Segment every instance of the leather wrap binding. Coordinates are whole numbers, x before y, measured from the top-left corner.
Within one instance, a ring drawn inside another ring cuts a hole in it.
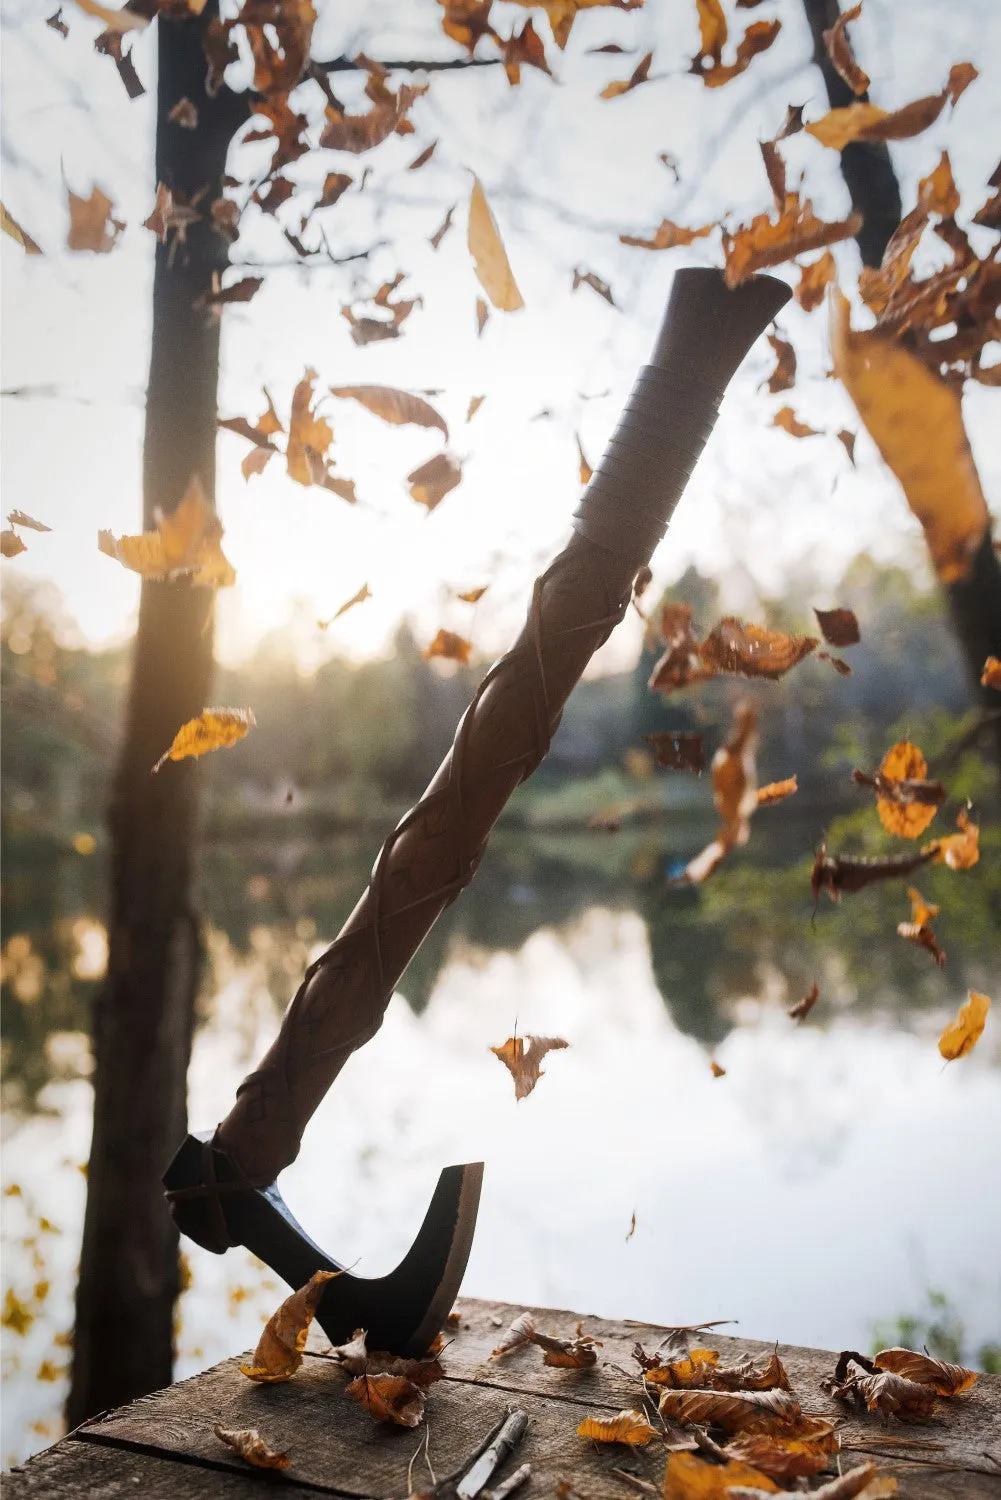
[[[730,291],[716,271],[696,269],[678,272],[650,364],[641,373],[612,439],[576,513],[573,537],[535,584],[525,625],[513,647],[490,668],[458,727],[453,745],[426,791],[380,849],[369,885],[335,941],[309,969],[269,1052],[239,1088],[236,1104],[216,1132],[216,1142],[249,1182],[266,1186],[297,1156],[305,1127],[350,1054],[377,1032],[393,989],[437,917],[474,875],[492,827],[511,793],[543,760],[567,699],[590,659],[627,609],[634,576],[650,560],[708,438],[726,385],[748,350],[790,295],[785,284],[763,276]]]

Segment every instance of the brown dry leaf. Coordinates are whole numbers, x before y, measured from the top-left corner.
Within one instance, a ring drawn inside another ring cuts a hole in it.
[[[854,1398],[869,1412],[877,1411],[886,1419],[892,1414],[902,1421],[924,1421],[930,1417],[934,1408],[935,1392],[930,1388],[891,1372],[869,1373],[854,1361],[849,1360],[847,1378],[841,1386],[831,1392],[838,1399]]]
[[[777,1492],[778,1486],[762,1471],[736,1459],[730,1460],[725,1466],[709,1462],[691,1452],[682,1451],[670,1453],[664,1476],[662,1494],[664,1500],[734,1500],[734,1487],[743,1486],[749,1492]]]
[[[521,33],[513,33],[502,45],[502,60],[509,83],[513,86],[519,85],[521,80],[521,64],[532,66],[552,77],[547,61],[543,42],[534,29],[532,19],[527,19]]]
[[[503,311],[517,311],[525,305],[514,278],[500,234],[478,177],[475,177],[470,201],[467,241],[476,276],[493,306]]]
[[[836,280],[837,268],[835,258],[830,250],[825,250],[817,260],[799,268],[800,272],[799,279],[794,289],[794,297],[805,312],[812,311],[824,301],[828,285]]]
[[[817,1444],[801,1438],[791,1438],[763,1433],[746,1433],[737,1437],[726,1445],[725,1452],[734,1459],[747,1462],[774,1479],[783,1481],[814,1476],[828,1467],[832,1449],[826,1445]],[[832,1433],[834,1424],[828,1424]]]
[[[267,1323],[256,1348],[251,1365],[240,1365],[241,1373],[254,1381],[269,1383],[289,1380],[302,1363],[302,1355],[311,1322],[319,1306],[325,1284],[341,1273],[320,1270],[313,1274],[309,1282],[285,1300]]]
[[[526,7],[540,6],[546,13],[557,45],[562,51],[566,46],[578,11],[599,7],[609,7],[628,11],[643,6],[644,0],[516,0],[516,3]]]
[[[990,999],[984,994],[970,990],[967,1001],[961,1006],[955,1019],[943,1031],[938,1042],[939,1051],[946,1061],[956,1060],[966,1055],[974,1048],[983,1032],[991,1005]]]
[[[111,30],[118,33],[124,33],[131,30],[141,30],[148,26],[150,17],[136,10],[108,8],[94,0],[76,0],[77,6],[87,14],[101,21]]]
[[[62,19],[62,7],[61,4],[52,15],[46,18],[45,24],[49,27],[54,30],[64,38],[69,37],[69,27]]]
[[[435,140],[423,150],[408,165],[407,170],[413,171],[418,170],[426,164],[433,156],[438,142]]]
[[[921,894],[913,887],[909,887],[907,893],[911,902],[912,916],[910,922],[900,922],[897,927],[898,935],[926,949],[932,956],[936,964],[940,967],[946,963],[946,954],[939,946],[930,923],[938,916],[940,910],[939,906],[926,903]]]
[[[649,73],[652,63],[653,51],[646,53],[631,75],[629,79],[610,82],[600,93],[599,98],[604,99],[610,99],[622,96],[649,80]]]
[[[701,734],[682,731],[658,731],[642,735],[643,740],[653,749],[656,764],[662,768],[696,772],[700,776],[705,767],[704,739]]]
[[[134,536],[115,537],[109,530],[98,531],[98,548],[147,580],[168,580],[190,573],[193,584],[215,588],[231,586],[235,581],[235,573],[221,549],[222,525],[205,498],[198,475],[191,480],[183,498],[171,514],[160,518],[157,531]]]
[[[463,665],[470,663],[473,647],[471,641],[454,632],[444,629],[439,629],[435,637],[422,654],[425,661],[437,658],[456,661]]]
[[[175,235],[176,244],[185,245],[188,228],[203,217],[198,209],[181,194],[174,194],[164,183],[158,182],[154,207],[149,217],[143,222],[143,226],[156,234],[161,243],[166,243],[171,234]]]
[[[291,1462],[291,1454],[277,1452],[268,1447],[256,1428],[246,1429],[231,1429],[219,1423],[214,1428],[215,1435],[228,1446],[236,1451],[240,1457],[253,1466],[266,1469],[287,1469]]]
[[[558,1368],[580,1369],[593,1367],[597,1361],[596,1347],[602,1347],[601,1342],[589,1336],[582,1335],[580,1330],[582,1325],[578,1325],[577,1336],[573,1339],[561,1339],[537,1333],[533,1333],[531,1341],[543,1351],[543,1363],[547,1366]]]
[[[249,302],[257,294],[264,281],[264,277],[244,277],[226,287],[222,287],[219,283],[218,273],[213,273],[213,286],[209,292],[201,294],[192,305],[196,308],[213,308],[228,304]]]
[[[750,835],[750,817],[757,806],[756,755],[756,712],[749,704],[738,704],[735,710],[735,729],[729,741],[716,752],[712,765],[715,804],[721,819],[721,827],[715,839],[690,861],[678,879],[679,883],[700,884],[715,870],[731,849],[745,845]]]
[[[392,133],[407,134],[412,128],[407,117],[414,102],[427,92],[428,84],[413,85],[405,83],[393,94],[384,83],[385,71],[369,61],[369,81],[365,91],[373,101],[372,107],[365,115],[349,115],[329,104],[325,110],[325,124],[318,143],[322,148],[346,151],[353,154],[361,154],[380,144]]]
[[[715,1388],[738,1391],[743,1390],[757,1391],[777,1389],[789,1391],[791,1387],[788,1375],[776,1350],[773,1350],[767,1362],[757,1367],[750,1357],[745,1357],[734,1366],[720,1367],[714,1371],[713,1377],[707,1384]],[[800,1419],[801,1423],[816,1423],[822,1419],[805,1417]],[[832,1431],[833,1424],[826,1423],[826,1428]],[[797,1427],[797,1435],[801,1435]]]
[[[471,397],[466,413],[465,422],[470,422],[480,408],[486,398],[483,394]]]
[[[453,205],[447,211],[442,223],[432,236],[430,236],[429,241],[433,249],[437,251],[443,239],[451,227],[455,210],[458,205]]]
[[[823,40],[829,57],[836,71],[856,96],[864,94],[870,86],[870,78],[858,64],[853,54],[846,32],[847,24],[860,18],[862,7],[860,3],[839,15],[832,28],[823,32]]]
[[[477,297],[476,303],[477,336],[481,337],[489,317],[489,308],[487,302],[482,298]]]
[[[34,240],[12,217],[2,203],[0,203],[0,229],[22,246],[28,255],[42,255],[42,250]]]
[[[918,205],[925,213],[935,213],[943,217],[951,218],[958,212],[960,205],[960,196],[954,180],[948,151],[943,150],[938,163],[931,173],[919,180],[918,191]]]
[[[442,28],[446,36],[467,48],[472,56],[481,37],[485,34],[499,40],[488,21],[493,0],[437,0],[445,11],[442,21]]]
[[[491,1357],[499,1357],[532,1343],[536,1332],[534,1319],[531,1313],[524,1312],[512,1322],[499,1343],[491,1352]]]
[[[414,1429],[423,1420],[425,1399],[423,1392],[409,1380],[401,1376],[386,1374],[364,1374],[349,1382],[345,1393],[350,1396],[377,1422],[385,1422]]]
[[[787,1014],[790,1018],[799,1022],[807,1017],[820,997],[820,988],[815,982],[806,995],[792,1006],[787,1009]]]
[[[813,609],[824,639],[827,644],[840,648],[844,648],[859,643],[861,638],[857,615],[849,608],[836,608],[829,610]]]
[[[448,440],[447,424],[438,412],[426,401],[412,393],[381,385],[330,387],[331,394],[339,398],[356,400],[368,410],[388,423],[396,425],[413,424],[428,428],[438,428]]]
[[[798,193],[787,193],[782,210],[774,221],[766,214],[757,215],[749,224],[723,235],[726,281],[731,288],[739,285],[756,271],[781,264],[807,251],[821,248],[855,235],[862,226],[861,215],[854,213],[842,221],[826,222],[816,217],[810,199],[800,200]]]
[[[544,1070],[539,1066],[549,1051],[565,1049],[570,1045],[563,1039],[528,1035],[523,1038],[515,1035],[500,1046],[489,1048],[508,1068],[514,1081],[516,1100],[520,1100],[531,1094]]]
[[[791,406],[784,406],[773,416],[772,425],[782,429],[795,438],[803,438],[815,435],[822,435],[821,431],[813,428],[799,420]]]
[[[911,509],[922,525],[935,569],[942,583],[954,583],[968,576],[974,557],[989,526],[989,513],[963,422],[960,391],[931,372],[919,358],[896,339],[875,330],[860,333],[851,329],[849,301],[836,291],[832,315],[832,350],[835,373],[845,386],[883,458],[899,480]]]
[[[709,224],[696,228],[681,226],[668,219],[664,219],[654,231],[653,237],[648,239],[623,234],[618,237],[622,244],[654,250],[664,250],[692,244],[695,240],[709,235],[716,226]]]
[[[990,654],[985,661],[980,681],[981,685],[988,686],[1001,691],[1001,659]]]
[[[576,1435],[593,1441],[607,1443],[619,1443],[632,1446],[645,1446],[658,1437],[658,1433],[642,1413],[634,1409],[625,1409],[613,1417],[587,1417],[578,1426]]]
[[[945,796],[945,790],[937,783],[927,783],[927,763],[920,749],[908,741],[901,741],[892,746],[885,754],[874,780],[877,791],[877,809],[881,824],[887,832],[901,837],[916,838],[928,827]],[[921,799],[924,795],[923,788],[930,788],[926,801]]]
[[[710,1069],[713,1077],[717,1079],[726,1076],[726,1069],[715,1060],[710,1060]]]
[[[582,486],[589,483],[593,473],[593,469],[588,462],[584,454],[579,434],[575,434],[575,439],[578,451],[579,461],[579,480]]]
[[[180,128],[191,130],[197,129],[198,124],[198,113],[197,108],[191,100],[184,96],[168,111],[168,118]]]
[[[714,674],[725,673],[776,680],[809,655],[818,645],[817,637],[793,635],[744,622],[734,617],[726,617],[717,624],[698,648],[702,664]]]
[[[411,497],[420,504],[424,505],[429,513],[433,511],[449,492],[461,482],[462,468],[459,460],[446,451],[434,456],[411,472],[407,477]]]
[[[979,826],[971,820],[966,809],[961,809],[957,816],[958,833],[934,840],[921,851],[939,863],[944,863],[953,870],[968,869],[979,862]]]
[[[719,1357],[716,1351],[697,1347],[684,1357],[663,1365],[659,1360],[644,1370],[643,1378],[647,1383],[676,1389],[705,1388],[712,1385]]]
[[[897,1479],[891,1476],[879,1475],[875,1465],[866,1463],[811,1492],[815,1500],[883,1500],[897,1494]]]
[[[333,1346],[330,1351],[331,1358],[352,1374],[359,1374],[365,1372],[369,1356],[367,1348],[367,1332],[363,1329],[356,1329],[353,1333],[350,1341],[340,1346]]]
[[[654,666],[648,684],[649,690],[667,693],[711,678],[715,672],[706,668],[699,657],[699,644],[691,629],[692,607],[683,603],[668,603],[661,607],[658,631],[667,648]]]
[[[636,1216],[635,1211],[631,1214],[630,1225],[624,1240],[627,1242],[634,1236],[636,1229]]]
[[[485,585],[470,590],[457,593],[456,597],[461,601],[472,604],[476,604],[483,596],[489,587],[489,585]]]
[[[758,807],[770,805],[781,801],[797,793],[798,789],[797,777],[794,775],[788,778],[759,787],[757,793],[757,803]]]
[[[922,132],[937,120],[947,102],[954,104],[978,74],[972,64],[955,64],[950,71],[948,82],[940,94],[922,97],[895,111],[887,111],[869,103],[856,103],[831,110],[820,120],[806,125],[805,130],[823,145],[840,151],[853,141],[896,141],[910,138]]]
[[[52,528],[45,524],[38,521],[20,510],[15,509],[9,513],[7,518],[9,525],[33,530],[42,533],[51,532]]]
[[[776,365],[766,381],[768,391],[772,394],[777,394],[793,386],[796,378],[797,362],[795,351],[790,343],[778,336],[768,334],[767,338],[776,357]]]
[[[668,1390],[663,1391],[659,1401],[659,1413],[680,1423],[715,1424],[728,1433],[757,1429],[774,1430],[775,1424],[798,1420],[802,1414],[799,1403],[790,1392],[779,1389],[760,1391],[726,1392],[715,1390]]]
[[[373,597],[366,581],[357,592],[344,602],[338,608],[328,620],[318,622],[320,628],[325,630],[333,623],[351,609]]]
[[[115,246],[119,234],[125,226],[112,217],[113,201],[95,186],[87,200],[68,190],[70,225],[67,238],[67,247],[74,251],[92,251],[98,253],[108,253]]]
[[[318,375],[314,369],[307,367],[303,377],[297,384],[293,392],[286,455],[287,473],[292,480],[305,486],[315,484],[332,489],[350,501],[354,500],[353,486],[348,482],[335,480],[328,467],[327,454],[333,439],[333,431],[328,421],[318,415],[313,402],[313,388]]]
[[[586,284],[611,305],[616,306],[610,286],[593,272],[575,269],[573,274],[572,291],[576,291],[582,284]]]
[[[338,172],[331,172],[325,175],[320,197],[316,205],[317,209],[334,206],[342,195],[353,183],[353,179],[349,174]]]
[[[699,76],[707,87],[721,87],[745,71],[754,57],[771,46],[781,28],[781,21],[759,21],[749,25],[737,45],[735,63],[723,65],[722,52],[728,37],[727,23],[719,0],[696,0],[700,32],[700,50],[692,60],[689,71]]]
[[[926,1354],[898,1347],[881,1350],[873,1359],[877,1369],[891,1371],[917,1383],[929,1386],[941,1397],[951,1397],[970,1389],[979,1378],[978,1373],[958,1365],[935,1359]]]
[[[5,529],[0,532],[0,555],[7,558],[12,558],[26,551],[26,545],[18,535],[13,530]]]
[[[210,751],[230,746],[243,738],[256,723],[252,710],[224,709],[206,709],[197,718],[187,721],[177,732],[171,745],[151,769],[156,774],[168,760],[176,761],[200,756]]]

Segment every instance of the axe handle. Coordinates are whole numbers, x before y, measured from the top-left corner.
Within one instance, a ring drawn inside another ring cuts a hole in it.
[[[235,1106],[218,1128],[216,1141],[252,1184],[267,1185],[297,1156],[306,1125],[351,1053],[375,1034],[400,976],[441,912],[473,877],[494,823],[513,791],[543,760],[567,699],[588,663],[627,609],[636,572],[650,560],[714,424],[723,390],[748,349],[789,296],[785,284],[761,277],[730,291],[716,272],[698,269],[678,272],[652,362],[643,368],[605,454],[575,515],[573,537],[534,585],[527,621],[513,647],[490,668],[458,727],[453,745],[426,791],[381,847],[367,888],[333,944],[309,969],[269,1052],[239,1088]]]

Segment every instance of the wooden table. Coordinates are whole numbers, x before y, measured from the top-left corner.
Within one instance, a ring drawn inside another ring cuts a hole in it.
[[[251,1500],[277,1484],[290,1497],[321,1493],[367,1500],[406,1496],[408,1466],[425,1432],[377,1425],[343,1393],[346,1375],[323,1352],[323,1338],[313,1339],[300,1372],[288,1383],[260,1386],[240,1375],[238,1357],[89,1423],[3,1478],[3,1500],[42,1499],[51,1495],[137,1497],[143,1500]],[[523,1308],[465,1298],[458,1304],[459,1322],[443,1360],[449,1377],[429,1388],[427,1408],[430,1459],[438,1476],[455,1469],[512,1404],[531,1418],[527,1437],[493,1483],[524,1461],[532,1464],[532,1479],[518,1495],[553,1498],[562,1479],[581,1500],[622,1500],[650,1491],[615,1472],[619,1470],[660,1490],[665,1454],[657,1443],[644,1449],[594,1444],[576,1437],[577,1425],[588,1412],[606,1416],[641,1403],[632,1348],[638,1340],[650,1353],[665,1335],[657,1326],[544,1309],[534,1310],[539,1331],[571,1337],[578,1323],[603,1343],[596,1368],[569,1372],[545,1367],[538,1348],[524,1348],[500,1360],[488,1358],[501,1333]],[[873,1460],[898,1479],[900,1500],[1001,1499],[1001,1377],[982,1376],[970,1392],[937,1405],[934,1420],[919,1426],[850,1417],[820,1389],[820,1379],[833,1373],[836,1356],[829,1352],[779,1345],[779,1352],[804,1411],[839,1417],[842,1470]],[[292,1467],[280,1474],[249,1468],[214,1435],[219,1422],[232,1428],[257,1427],[271,1447],[292,1453]],[[730,1363],[744,1355],[767,1356],[772,1346],[755,1341],[713,1336],[700,1340]],[[428,1471],[421,1456],[414,1464],[414,1489],[428,1487]]]

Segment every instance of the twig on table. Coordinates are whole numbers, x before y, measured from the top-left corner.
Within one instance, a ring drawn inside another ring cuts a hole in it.
[[[409,1463],[407,1475],[407,1486],[408,1494],[413,1493],[413,1467],[423,1449],[432,1484],[436,1484],[436,1477],[429,1458],[428,1448],[430,1425],[426,1423],[423,1440],[415,1451]]]
[[[457,1500],[470,1500],[480,1492],[498,1468],[522,1440],[527,1429],[529,1419],[527,1413],[520,1409],[509,1410],[496,1435],[465,1470],[456,1487]]]
[[[614,1467],[609,1471],[622,1482],[641,1492],[655,1495],[659,1493],[657,1487],[650,1482],[619,1468]]]
[[[530,1464],[524,1463],[496,1488],[488,1491],[484,1490],[480,1492],[479,1500],[505,1500],[514,1493],[530,1478],[532,1471]]]

